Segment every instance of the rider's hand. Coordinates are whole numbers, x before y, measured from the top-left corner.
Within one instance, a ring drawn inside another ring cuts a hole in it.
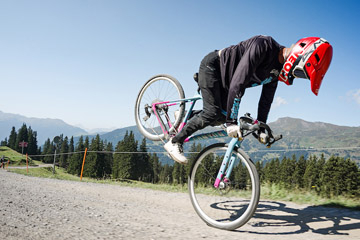
[[[240,130],[240,126],[236,125],[231,125],[226,128],[228,136],[230,137],[242,139],[242,135]]]

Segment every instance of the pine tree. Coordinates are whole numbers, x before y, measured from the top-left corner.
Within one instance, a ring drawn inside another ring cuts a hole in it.
[[[7,146],[8,144],[7,138],[4,139],[6,140],[1,141],[1,144],[0,145],[3,146]]]
[[[46,163],[53,163],[54,158],[55,157],[51,155],[54,154],[55,150],[55,147],[52,142],[51,143],[49,138],[48,138],[45,143],[44,146],[42,153],[43,155],[47,155],[43,158],[43,162]]]
[[[331,156],[325,163],[322,170],[321,175],[321,181],[322,189],[321,193],[327,197],[332,197],[330,196],[336,195],[336,191],[338,183],[337,174],[337,158],[333,156]]]
[[[62,142],[60,152],[59,162],[59,166],[66,169],[68,166],[68,157],[67,153],[69,152],[69,148],[68,137],[66,136]]]
[[[150,161],[152,165],[153,172],[152,183],[157,183],[159,182],[160,166],[159,159],[158,157],[155,153],[150,156]]]
[[[16,146],[17,134],[15,127],[12,127],[12,128],[8,141],[8,147],[14,150],[16,150]]]
[[[89,150],[90,143],[89,145],[90,140],[89,142],[89,137],[87,136],[85,137],[84,148],[88,148]]]
[[[260,183],[263,183],[264,181],[264,177],[263,166],[263,162],[261,161],[257,161],[255,164],[255,166],[257,170],[259,177]]]
[[[113,177],[115,178],[128,179],[136,180],[137,178],[136,173],[136,169],[135,168],[137,163],[137,159],[136,154],[132,154],[132,152],[136,153],[137,151],[137,141],[135,141],[134,135],[132,131],[131,131],[129,135],[127,131],[126,133],[123,140],[118,143],[116,150],[117,152],[121,152],[123,153],[116,154],[114,157],[114,166],[113,173]]]
[[[101,153],[104,149],[103,143],[100,138],[99,134],[97,134],[97,136],[93,139],[92,140],[89,149],[89,151],[93,151],[89,153],[88,153],[84,167],[83,177],[84,176],[94,178],[102,178],[104,175],[104,153]]]
[[[70,139],[69,146],[69,153],[73,153],[75,149],[74,146],[74,140],[73,135]]]
[[[27,153],[30,155],[36,155],[37,153],[38,146],[37,145],[37,132],[32,130],[30,126],[29,125],[28,132],[28,144]]]
[[[234,177],[236,185],[236,188],[246,190],[248,181],[248,175],[246,166],[242,164],[242,162],[241,161],[235,169]]]
[[[80,176],[83,158],[84,153],[83,154],[77,153],[76,154],[72,154],[69,160],[69,166],[67,170],[70,174],[72,174]],[[83,136],[80,136],[79,140],[76,147],[76,152],[84,152],[85,149],[84,145]]]
[[[317,187],[318,186],[319,176],[319,170],[317,167],[317,158],[314,154],[314,156],[310,156],[309,160],[308,160],[305,172],[303,178],[304,183],[304,187],[308,190],[310,190]]]
[[[139,148],[139,150],[140,154],[137,155],[138,157],[136,169],[137,169],[137,175],[138,179],[142,181],[149,182],[151,181],[152,171],[152,166],[150,162],[150,157],[147,152],[146,140],[147,139],[143,138],[142,142]]]
[[[24,141],[24,142],[28,142],[28,132],[26,124],[24,123],[20,129],[19,128],[18,132],[15,145],[15,150],[20,153],[24,152],[23,153],[25,154],[27,152],[26,148],[22,149],[22,148],[23,147],[19,146],[19,142],[20,143]]]
[[[113,161],[112,176],[113,179],[118,179],[119,177],[119,172],[121,157],[119,153],[115,153],[113,157]],[[122,149],[122,141],[119,141],[116,146],[115,151],[118,152]]]
[[[349,158],[345,160],[344,173],[345,178],[344,181],[345,189],[346,193],[352,196],[360,196],[360,173],[359,168],[353,160],[352,162]]]
[[[316,166],[319,172],[318,183],[318,187],[316,189],[319,195],[325,195],[325,185],[323,184],[324,182],[324,171],[323,169],[325,165],[326,161],[324,155],[325,154],[321,154],[320,158],[317,162],[317,164]]]
[[[106,178],[111,176],[113,164],[113,154],[108,153],[104,155],[104,163],[103,176],[106,177]],[[106,151],[108,152],[112,152],[114,151],[112,143],[107,143],[106,146]]]
[[[296,187],[301,188],[305,187],[304,186],[304,181],[303,177],[305,173],[306,167],[306,160],[303,155],[302,155],[296,163],[295,166],[295,170],[293,176],[293,180],[296,186]]]
[[[180,171],[180,167],[181,167],[179,163],[175,162],[173,166],[173,170],[172,174],[173,178],[173,182],[176,184],[179,184],[180,182],[180,177],[181,179],[180,175],[181,175]]]
[[[160,173],[160,181],[161,183],[170,184],[172,183],[173,177],[172,179],[173,166],[171,166],[167,164],[162,168],[162,171]]]
[[[286,189],[290,189],[294,187],[293,176],[293,175],[295,171],[296,161],[297,163],[296,157],[294,154],[291,159],[289,158],[284,157],[282,161],[281,160],[279,177],[280,179],[280,184],[286,188]]]
[[[271,183],[278,183],[279,181],[278,173],[279,171],[280,166],[280,162],[278,158],[274,159],[273,159],[269,162],[267,162],[264,169],[265,181]]]

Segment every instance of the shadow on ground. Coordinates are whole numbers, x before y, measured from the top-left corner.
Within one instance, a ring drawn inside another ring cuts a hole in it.
[[[255,214],[248,224],[252,225],[252,228],[259,228],[259,231],[243,231],[240,229],[235,231],[269,235],[284,235],[297,234],[309,232],[325,235],[336,235],[343,236],[349,235],[348,231],[360,229],[360,211],[340,208],[332,208],[324,206],[311,206],[301,209],[293,208],[283,203],[272,201],[261,201]],[[271,229],[270,232],[265,229]]]

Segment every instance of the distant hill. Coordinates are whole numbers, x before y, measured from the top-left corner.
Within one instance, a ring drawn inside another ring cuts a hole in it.
[[[4,139],[9,137],[13,125],[17,130],[25,123],[27,127],[31,126],[32,130],[37,131],[37,135],[38,145],[43,145],[47,138],[53,139],[53,137],[58,135],[62,133],[66,136],[73,136],[86,135],[87,133],[86,131],[78,127],[75,127],[66,123],[63,121],[58,119],[54,119],[46,118],[47,119],[39,118],[31,118],[16,114],[6,113],[0,111],[0,140],[4,140]]]
[[[275,122],[270,124],[273,130],[277,132],[281,132],[286,138],[286,143],[289,148],[291,144],[294,147],[300,147],[327,148],[346,147],[355,146],[360,147],[360,127],[356,127],[340,126],[332,124],[320,122],[310,122],[299,119],[291,118],[287,117],[285,118],[280,118]]]
[[[289,157],[296,153],[296,156],[314,154],[318,155],[322,153],[327,157],[333,154],[348,158],[355,160],[360,164],[360,149],[356,148],[348,149],[348,147],[360,147],[360,127],[349,127],[320,122],[310,122],[300,119],[285,117],[269,124],[275,134],[283,134],[283,139],[273,145],[271,149],[267,149],[264,145],[260,144],[256,139],[249,137],[242,143],[242,148],[247,151],[251,158],[255,160],[267,160],[277,157],[281,158],[285,156]],[[38,133],[38,144],[42,146],[47,138],[51,139],[55,136],[61,134],[69,137],[74,136],[75,143],[79,139],[75,136],[88,135],[90,139],[96,135],[90,135],[84,130],[78,127],[72,126],[59,119],[50,119],[30,118],[20,115],[0,112],[0,140],[4,140],[9,134],[13,125],[18,130],[24,123],[29,126]],[[106,133],[100,134],[101,139],[112,142],[114,146],[125,137],[126,131],[134,133],[135,138],[140,144],[143,138],[136,126],[131,126],[114,130]],[[164,152],[162,140],[156,142],[147,140],[148,152]],[[217,138],[219,139],[203,140],[198,142],[205,146],[215,142],[228,142],[230,138]],[[163,163],[174,163],[164,154],[158,154]],[[187,151],[191,143],[185,144],[185,151]],[[206,128],[205,131],[213,130],[215,128]]]

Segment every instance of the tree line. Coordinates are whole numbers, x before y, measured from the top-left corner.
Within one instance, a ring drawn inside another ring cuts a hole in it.
[[[9,138],[5,138],[5,140],[1,141],[0,144],[2,146],[7,146],[12,149],[22,154],[22,150],[24,154],[28,153],[30,155],[35,155],[40,153],[42,148],[38,148],[37,137],[37,131],[32,130],[31,126],[27,127],[25,123],[21,127],[17,132],[14,126],[12,129],[10,133]],[[19,144],[24,141],[28,143],[27,147],[22,149],[22,148]]]
[[[301,189],[310,191],[314,191],[318,194],[327,197],[343,195],[343,194],[347,195],[360,197],[360,170],[357,164],[349,159],[345,159],[342,157],[332,155],[329,159],[326,160],[323,154],[319,157],[312,155],[307,160],[304,156],[300,156],[298,160],[294,154],[291,159],[284,157],[281,161],[277,158],[271,160],[262,165],[261,162],[257,162],[256,166],[260,176],[260,182],[265,183],[276,184],[281,186],[286,189]]]
[[[38,147],[36,138],[37,133],[24,124],[17,132],[12,128],[9,138],[2,141],[1,145],[9,147],[21,153],[19,142],[24,141],[30,142],[26,151],[29,155],[41,154],[40,160],[46,163],[53,163],[55,150],[59,155],[56,160],[59,166],[65,169],[68,173],[80,176],[85,149],[88,149],[83,175],[85,177],[97,178],[126,179],[155,183],[178,184],[186,184],[192,161],[194,161],[197,155],[204,147],[200,144],[193,143],[190,147],[188,156],[190,163],[186,165],[175,163],[171,165],[161,163],[157,154],[147,152],[146,140],[144,137],[139,145],[132,132],[127,132],[122,140],[114,147],[112,143],[102,140],[99,135],[91,139],[81,136],[75,145],[74,138],[61,135],[59,142],[55,143],[48,138],[42,148]],[[323,154],[319,157],[313,155],[306,159],[303,155],[298,158],[294,155],[290,157],[276,158],[266,162],[258,161],[255,164],[258,171],[261,183],[276,184],[286,189],[300,189],[312,191],[328,197],[345,194],[355,196],[360,196],[360,170],[358,165],[353,161],[334,155],[326,160]],[[247,186],[247,178],[245,168],[240,165],[234,171],[236,182],[235,187],[243,188]],[[215,177],[222,160],[218,159],[208,160]]]

